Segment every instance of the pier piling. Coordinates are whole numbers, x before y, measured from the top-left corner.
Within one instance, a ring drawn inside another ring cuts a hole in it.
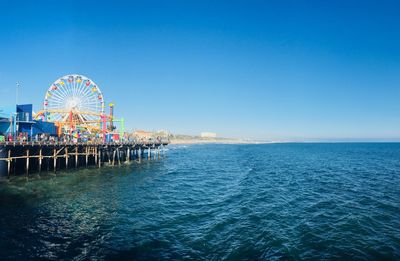
[[[29,159],[30,161],[29,153],[29,149],[27,149],[26,154],[26,175],[30,174],[29,173]]]
[[[114,167],[115,163],[116,150],[113,150],[112,164]]]
[[[68,148],[66,145],[65,150],[65,168],[68,169],[69,161]]]
[[[12,161],[11,156],[11,150],[8,150],[8,157],[7,161],[8,165],[8,172],[7,176],[9,177],[10,176],[11,166]]]
[[[57,158],[56,149],[54,149],[53,152],[53,165],[54,173],[56,173],[57,165]]]
[[[85,149],[85,161],[86,167],[88,167],[89,153],[88,149],[89,151],[89,149],[87,146]]]
[[[101,150],[98,150],[98,167],[101,168],[101,164],[102,154]]]

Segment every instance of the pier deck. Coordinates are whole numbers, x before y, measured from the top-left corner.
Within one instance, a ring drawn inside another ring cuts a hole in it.
[[[35,142],[0,142],[0,178],[10,177],[13,173],[15,175],[24,173],[27,175],[31,173],[45,171],[51,171],[55,172],[61,169],[77,168],[81,166],[85,166],[94,165],[100,167],[105,163],[113,165],[120,164],[123,162],[135,159],[141,160],[147,154],[148,160],[154,155],[159,157],[163,151],[161,149],[168,145],[168,141],[149,141],[127,142],[113,142],[109,143],[83,142],[79,143],[65,142]]]

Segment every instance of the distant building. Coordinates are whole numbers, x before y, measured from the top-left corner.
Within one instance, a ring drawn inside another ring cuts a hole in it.
[[[156,136],[165,137],[169,137],[171,134],[169,131],[165,130],[159,130],[154,133]]]
[[[147,139],[152,138],[152,137],[154,133],[152,132],[141,130],[135,130],[133,133],[133,135],[139,138],[143,138]]]
[[[216,138],[217,136],[217,134],[212,132],[202,132],[201,135],[202,138]]]

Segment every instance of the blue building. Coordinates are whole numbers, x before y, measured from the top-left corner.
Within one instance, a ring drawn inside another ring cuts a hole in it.
[[[28,137],[29,138],[36,136],[34,135],[45,133],[43,134],[55,135],[57,134],[56,130],[56,126],[51,122],[46,122],[39,120],[33,120],[33,108],[32,104],[24,104],[22,105],[17,105],[13,108],[7,107],[0,108],[0,135],[7,136],[11,135],[14,139],[20,135],[20,134]]]

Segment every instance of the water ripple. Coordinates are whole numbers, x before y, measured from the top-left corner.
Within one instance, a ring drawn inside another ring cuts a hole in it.
[[[197,259],[225,260],[286,259],[400,259],[400,144],[383,144],[300,144],[171,146],[165,159],[128,164],[120,168],[84,169],[73,172],[23,178],[14,178],[8,184],[0,186],[0,247],[3,259],[71,259],[80,260],[93,259],[132,260]]]

